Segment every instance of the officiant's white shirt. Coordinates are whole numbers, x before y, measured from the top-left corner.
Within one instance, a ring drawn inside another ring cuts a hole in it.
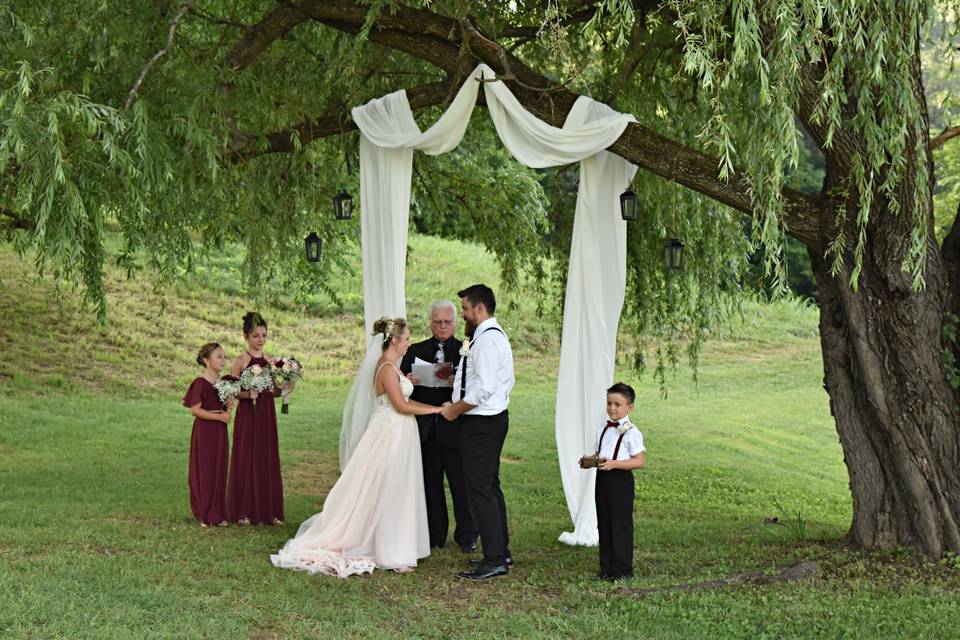
[[[496,415],[507,409],[509,402],[509,395],[515,383],[512,352],[509,341],[494,317],[490,317],[480,324],[474,332],[474,339],[470,342],[467,360],[467,376],[463,401],[476,406],[465,413],[469,415]],[[462,360],[454,378],[452,399],[454,403],[460,400],[462,368]]]

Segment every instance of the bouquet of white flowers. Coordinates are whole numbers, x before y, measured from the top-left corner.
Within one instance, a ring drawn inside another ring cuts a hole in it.
[[[270,365],[264,366],[256,364],[244,369],[241,373],[239,379],[242,390],[262,392],[273,388],[274,384]],[[253,405],[255,409],[256,401],[253,397]]]
[[[289,399],[288,401],[289,386],[297,382],[302,379],[303,371],[302,364],[295,358],[291,356],[283,356],[274,360],[273,365],[273,375],[275,386],[282,388],[282,400],[281,413],[288,413]]]
[[[224,375],[218,382],[213,385],[216,390],[222,403],[226,406],[228,402],[236,397],[242,389],[240,379],[231,375]]]

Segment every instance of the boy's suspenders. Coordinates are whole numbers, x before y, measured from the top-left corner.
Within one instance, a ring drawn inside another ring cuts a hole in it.
[[[461,365],[462,369],[461,378],[461,392],[460,399],[462,400],[465,395],[465,389],[467,369],[467,363],[468,355],[464,355],[461,359]],[[482,335],[489,331],[497,331],[505,336],[505,333],[499,327],[490,327],[479,335]],[[476,336],[470,343],[474,343],[481,336]]]
[[[613,455],[612,460],[617,460],[620,447],[621,447],[622,441],[627,431],[623,431],[625,432],[619,434],[619,437],[616,443]],[[597,451],[597,456],[599,457],[602,446],[603,438],[605,434],[607,429],[612,428],[611,426],[607,425],[604,429],[600,436]]]

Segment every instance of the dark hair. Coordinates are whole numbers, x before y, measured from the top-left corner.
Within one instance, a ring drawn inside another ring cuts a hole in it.
[[[250,334],[257,326],[262,326],[267,330],[267,321],[261,316],[259,312],[253,311],[249,311],[243,317],[243,332],[245,337],[250,335]]]
[[[206,366],[204,361],[210,357],[213,351],[214,351],[222,346],[215,342],[211,342],[203,345],[200,349],[196,358],[197,365]]]
[[[473,305],[483,304],[490,315],[494,314],[496,306],[496,302],[494,293],[492,289],[484,284],[475,284],[457,293],[458,297],[467,299]]]
[[[408,324],[404,318],[394,318],[382,317],[374,322],[373,327],[373,335],[383,334],[382,349],[385,351],[388,347],[392,338],[399,338]]]
[[[634,389],[630,386],[621,382],[617,382],[609,388],[607,390],[608,395],[612,393],[622,395],[627,400],[628,404],[634,404],[636,396]]]

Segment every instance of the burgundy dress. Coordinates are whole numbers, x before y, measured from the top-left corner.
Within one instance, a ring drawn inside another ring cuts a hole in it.
[[[233,440],[227,496],[228,516],[231,521],[235,522],[248,517],[251,523],[272,523],[274,519],[284,521],[283,493],[279,452],[276,413],[273,392],[265,391],[258,395],[255,410],[253,401],[241,398],[234,420]],[[257,364],[267,367],[268,361],[262,357],[252,358],[247,367]]]
[[[191,509],[196,519],[205,524],[216,524],[227,520],[225,497],[227,482],[228,458],[228,444],[227,425],[220,421],[195,418],[191,439],[188,479]],[[212,383],[202,377],[198,377],[192,382],[183,399],[184,406],[192,407],[199,402],[203,410],[216,411],[224,408]]]

